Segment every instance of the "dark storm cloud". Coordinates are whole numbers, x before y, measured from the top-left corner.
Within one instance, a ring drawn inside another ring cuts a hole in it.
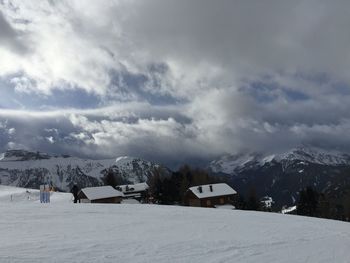
[[[197,145],[189,140],[193,135],[185,116],[181,116],[177,111],[171,108],[159,108],[144,104],[131,106],[133,110],[121,111],[116,108],[106,108],[102,110],[92,110],[88,112],[70,111],[65,111],[46,113],[35,112],[30,113],[7,110],[0,113],[0,122],[1,150],[22,148],[32,150],[39,150],[59,154],[69,154],[98,158],[109,158],[127,154],[127,155],[138,156],[172,165],[190,156],[194,157],[200,152]],[[193,145],[194,149],[181,157],[187,144]],[[119,116],[114,113],[119,111]],[[129,108],[125,105],[124,109]]]
[[[195,1],[157,1],[141,2],[135,3],[135,10],[124,21],[123,27],[128,35],[141,47],[147,47],[151,55],[179,57],[189,63],[196,63],[205,61],[226,66],[237,71],[245,71],[249,70],[253,73],[269,70],[294,70],[300,68],[307,71],[319,73],[324,72],[346,76],[345,72],[349,65],[348,54],[350,37],[348,33],[350,4],[345,1],[336,1],[331,3],[326,1],[225,1]]]

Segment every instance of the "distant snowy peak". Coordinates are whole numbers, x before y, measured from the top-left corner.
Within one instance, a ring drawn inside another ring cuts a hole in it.
[[[237,169],[241,167],[249,166],[257,164],[259,160],[260,155],[255,153],[250,153],[252,154],[230,154],[222,156],[220,159],[212,161],[209,166],[210,169],[214,172],[218,173],[220,172],[230,174]]]
[[[350,155],[342,152],[332,150],[332,151],[325,150],[320,148],[312,147],[299,146],[299,147],[293,149],[285,153],[279,155],[274,158],[278,161],[287,160],[297,160],[326,165],[346,165],[350,164]]]
[[[115,159],[115,165],[122,168],[125,167],[132,167],[130,166],[136,167],[134,166],[143,167],[151,167],[155,168],[161,166],[157,164],[140,158],[128,156],[122,156]]]
[[[139,158],[128,156],[123,156],[116,158],[115,162],[113,166],[118,168],[119,172],[123,174],[128,175],[128,181],[133,183],[137,183],[146,181],[156,169],[160,167],[161,165],[148,161]]]
[[[234,174],[239,170],[260,167],[266,164],[275,162],[284,164],[296,161],[332,166],[345,165],[350,165],[350,155],[348,154],[337,151],[330,151],[319,148],[306,146],[299,146],[284,153],[278,154],[264,155],[259,153],[237,154],[231,154],[222,156],[220,159],[212,161],[209,165],[210,170],[216,173]]]
[[[147,161],[143,159],[135,157],[127,156],[123,156],[116,158],[115,164],[119,166],[128,165],[132,164],[133,163],[138,163],[140,165],[149,165],[147,166],[155,165],[155,164],[149,161]]]

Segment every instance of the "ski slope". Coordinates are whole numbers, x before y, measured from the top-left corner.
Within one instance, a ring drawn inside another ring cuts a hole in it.
[[[40,203],[40,201],[39,190],[35,189],[29,189],[10,186],[0,185],[0,204],[7,203],[33,203]],[[50,193],[51,202],[58,203],[71,203],[72,201],[72,195],[69,193],[55,192]]]
[[[0,187],[0,262],[147,262],[186,262],[197,263],[210,262],[214,263],[229,262],[350,262],[350,224],[344,222],[270,213],[199,208],[132,204],[75,204],[69,203],[71,196],[67,194],[54,193],[51,198],[52,204],[41,204],[34,200],[25,199],[15,202],[9,201],[8,194],[21,194],[19,189],[12,189]]]

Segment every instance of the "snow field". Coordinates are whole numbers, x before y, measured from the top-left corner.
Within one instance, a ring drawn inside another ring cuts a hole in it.
[[[125,204],[68,204],[66,197],[61,197],[49,204],[41,204],[37,202],[0,202],[0,262],[180,262],[213,262],[331,262],[350,262],[350,224],[336,221],[269,213],[168,206]]]

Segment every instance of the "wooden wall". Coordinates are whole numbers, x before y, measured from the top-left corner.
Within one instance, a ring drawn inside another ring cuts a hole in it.
[[[91,203],[120,203],[122,201],[122,197],[113,197],[109,198],[106,198],[94,200],[90,200]],[[80,200],[84,200],[85,202],[83,203],[88,203],[88,199],[85,194],[81,191],[80,191],[78,195],[78,199]]]
[[[193,191],[187,191],[185,195],[185,204],[189,206],[200,207],[213,207],[216,205],[233,204],[234,200],[234,195],[230,195],[220,196],[210,197],[199,199],[196,195],[191,192]]]

